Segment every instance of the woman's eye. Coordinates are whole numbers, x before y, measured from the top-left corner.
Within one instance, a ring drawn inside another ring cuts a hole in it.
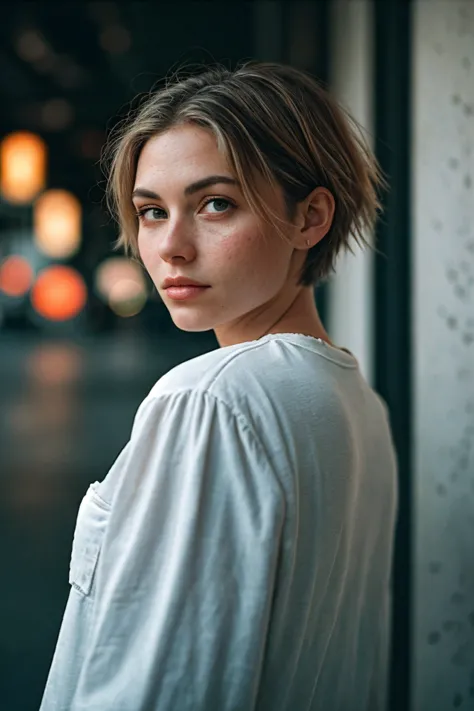
[[[204,207],[209,208],[212,204],[213,208],[207,211],[211,214],[217,214],[225,212],[230,208],[234,206],[230,201],[222,198],[214,198],[205,203]]]
[[[165,214],[161,208],[153,207],[145,208],[137,211],[137,214],[140,219],[148,222],[161,220]]]
[[[161,221],[167,218],[167,212],[161,208],[153,206],[154,207],[144,207],[137,210],[137,215],[140,221],[149,223]],[[211,198],[202,206],[208,214],[218,214],[225,213],[235,206],[231,201],[223,198]]]

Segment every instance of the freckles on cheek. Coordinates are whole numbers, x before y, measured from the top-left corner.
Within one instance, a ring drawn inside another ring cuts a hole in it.
[[[256,269],[256,258],[252,249],[251,240],[235,245],[229,244],[227,249],[221,251],[220,259],[232,280],[235,285],[247,285],[250,290],[255,277]]]
[[[229,241],[225,243],[221,246],[220,253],[222,259],[227,263],[239,261],[239,251],[233,243],[229,239]]]
[[[219,251],[221,258],[232,262],[237,265],[253,264],[256,252],[258,252],[260,237],[255,235],[255,229],[249,230],[238,230],[230,232],[219,244]]]
[[[235,242],[230,238],[208,244],[202,243],[197,251],[198,251],[199,258],[202,258],[203,262],[207,262],[210,264],[220,265],[227,269],[229,265],[239,260],[239,250]]]

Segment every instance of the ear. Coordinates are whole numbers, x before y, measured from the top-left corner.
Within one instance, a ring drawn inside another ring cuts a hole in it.
[[[294,247],[298,249],[309,249],[318,243],[328,233],[333,221],[335,209],[335,200],[332,194],[328,189],[321,187],[316,187],[303,201],[298,204],[295,222],[297,229],[297,233],[293,242]]]

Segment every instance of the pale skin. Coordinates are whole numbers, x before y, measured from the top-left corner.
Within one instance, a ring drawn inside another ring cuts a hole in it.
[[[136,210],[141,213],[139,220],[138,247],[141,259],[177,327],[186,331],[203,331],[213,329],[220,347],[256,340],[267,334],[299,333],[331,342],[319,318],[312,287],[297,286],[297,277],[309,248],[325,237],[332,223],[335,206],[333,195],[325,188],[316,188],[299,204],[293,223],[285,228],[290,244],[286,243],[271,226],[264,224],[252,211],[242,194],[234,176],[212,133],[200,127],[188,124],[169,130],[150,139],[142,149],[137,166],[133,202]],[[161,286],[165,278],[179,275],[207,285],[197,298],[184,301],[172,301]],[[269,189],[262,179],[259,191],[277,214],[284,218],[285,212],[282,192]],[[187,194],[185,188],[212,176],[222,176],[218,181]]]

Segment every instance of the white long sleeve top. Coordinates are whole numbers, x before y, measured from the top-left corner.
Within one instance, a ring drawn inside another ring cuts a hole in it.
[[[138,409],[129,441],[102,482],[92,483],[79,508],[72,550],[69,581],[71,588],[40,711],[381,711],[385,708],[389,636],[391,563],[397,500],[396,463],[385,405],[365,382],[352,355],[313,338],[294,334],[272,334],[259,340],[221,348],[179,365],[159,380]]]

